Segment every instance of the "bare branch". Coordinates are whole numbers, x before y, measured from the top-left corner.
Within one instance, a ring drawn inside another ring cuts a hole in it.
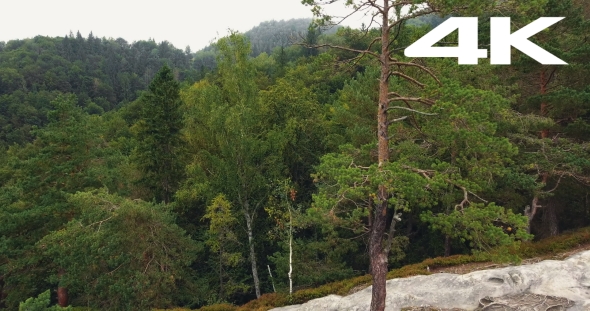
[[[397,20],[393,22],[389,25],[388,30],[390,30],[394,27],[408,20],[418,17],[438,12],[440,12],[436,9],[431,8],[433,7],[424,8],[427,9],[415,12],[409,15],[406,15]],[[399,4],[404,5],[413,4],[411,3],[406,3],[409,1],[405,1],[405,3],[403,2]]]
[[[375,37],[370,43],[366,49],[366,50],[370,51],[372,47],[374,44],[382,39],[381,37]]]
[[[371,55],[377,59],[379,59],[379,55],[373,52],[366,50],[362,50],[354,49],[336,45],[326,44],[316,45],[298,44],[309,48],[320,48],[325,47],[337,49],[345,51]]]
[[[551,190],[545,192],[550,193],[556,190],[558,187],[562,178],[565,174],[561,174],[560,173],[559,178],[556,184]]]
[[[367,6],[368,7],[373,6],[369,3],[365,2],[366,3],[363,3],[359,6],[355,8],[348,14],[344,16],[337,17],[339,20],[337,22],[333,23],[331,23],[332,26],[336,26],[341,24],[342,23],[351,16],[357,13],[358,12],[363,10],[363,7]],[[336,0],[332,0],[327,3],[326,3],[322,5],[329,4],[336,2]]]
[[[143,274],[145,274],[151,263],[155,257],[155,256],[154,254],[147,264],[144,270]]]
[[[389,125],[396,122],[402,121],[408,118],[410,116],[402,116],[402,117],[394,119],[389,121],[388,124]]]
[[[109,275],[111,275],[122,266],[124,266],[122,265],[126,263],[124,261],[123,263],[118,266],[118,267],[113,270],[109,272],[106,273]]]
[[[398,71],[394,71],[389,74],[389,76],[397,76],[407,80],[413,83],[421,88],[425,88],[425,84],[424,84],[409,76],[403,73]]]
[[[413,109],[407,107],[397,106],[392,106],[388,108],[387,107],[387,111],[391,110],[392,109],[398,109],[405,110],[416,113],[424,115],[433,116],[438,114],[428,113],[424,112]]]
[[[384,253],[388,255],[390,251],[393,243],[393,240],[395,231],[395,227],[397,223],[400,219],[401,213],[395,213],[395,211],[390,225],[390,226],[386,243],[384,249]]]
[[[107,221],[111,219],[114,215],[111,215],[111,216],[103,220],[99,221],[93,223],[88,225],[87,227],[90,227],[96,224],[99,224],[99,226],[97,230],[97,232],[99,232],[101,227],[102,223]]]
[[[470,204],[469,195],[473,196],[485,203],[488,203],[488,201],[482,198],[465,187],[458,184],[449,179],[444,179],[449,183],[463,191],[463,199],[460,204],[455,205],[455,209],[460,208],[461,213],[466,203],[467,204]],[[420,169],[405,165],[401,166],[404,168],[420,174],[426,178],[430,180],[432,175],[436,174],[436,171],[432,170],[426,170]]]
[[[461,186],[455,184],[455,186],[463,190],[463,195],[464,195],[463,199],[460,204],[455,205],[455,210],[459,210],[462,214],[463,213],[464,205],[466,204],[470,204],[470,202],[468,199],[468,192],[465,187]]]
[[[434,105],[435,103],[434,101],[420,97],[403,97],[399,96],[401,97],[395,97],[388,99],[389,104],[390,103],[396,101],[413,102],[417,102],[430,106]],[[429,115],[437,115],[435,114],[426,114]],[[421,114],[425,114],[427,113],[423,113]],[[395,107],[390,107],[393,108]]]
[[[393,66],[397,66],[404,67],[404,66],[411,67],[416,67],[427,73],[442,87],[442,83],[431,70],[422,65],[415,63],[413,59],[411,62],[401,62],[391,57],[390,56],[390,61],[392,61],[391,65]]]
[[[379,5],[374,1],[376,0],[368,0],[369,4],[373,7],[377,9],[380,14],[383,14],[384,13],[383,8],[384,7]]]
[[[465,188],[465,187],[458,184],[448,179],[446,181],[458,188],[462,190],[464,194],[464,198],[460,204],[454,205],[456,210],[459,206],[461,209],[461,213],[464,207],[464,204],[471,204],[471,203],[468,199],[468,195],[470,194],[485,203],[488,203],[488,201],[484,199],[472,192]]]
[[[427,179],[431,179],[431,176],[435,174],[437,172],[433,170],[426,170],[420,169],[405,165],[401,166],[404,168],[420,174]]]

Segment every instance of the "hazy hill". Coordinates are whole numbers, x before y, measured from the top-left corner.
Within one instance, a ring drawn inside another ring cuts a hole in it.
[[[255,56],[260,54],[263,52],[270,54],[275,47],[286,47],[298,41],[301,41],[306,34],[309,26],[312,21],[311,19],[293,19],[285,21],[286,20],[277,21],[273,20],[260,23],[259,25],[244,33],[250,40],[252,47],[252,55]]]
[[[297,19],[283,20],[277,21],[275,20],[262,22],[257,26],[244,33],[249,40],[251,44],[252,51],[251,55],[255,57],[263,53],[271,54],[273,50],[278,47],[287,47],[293,44],[304,40],[308,32],[312,19],[306,18],[301,18]],[[210,45],[195,53],[193,61],[196,69],[205,69],[210,70],[215,67],[215,49],[213,45]],[[324,34],[334,34],[339,27],[334,27],[323,31]]]

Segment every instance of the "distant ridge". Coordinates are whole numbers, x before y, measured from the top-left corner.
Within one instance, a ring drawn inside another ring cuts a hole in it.
[[[245,33],[246,37],[248,37],[252,46],[252,55],[256,56],[264,52],[270,54],[275,47],[286,47],[294,43],[299,37],[305,37],[312,19],[306,18],[302,18],[298,19],[265,21]]]
[[[261,22],[260,24],[245,32],[244,35],[250,40],[252,51],[251,56],[255,57],[263,53],[271,54],[273,50],[278,47],[287,47],[298,41],[302,41],[307,34],[309,27],[313,20],[310,18],[294,18],[296,19],[282,20],[278,21],[274,20]],[[195,68],[201,68],[211,70],[215,67],[215,48],[212,44],[194,53],[194,62],[197,64]],[[323,31],[324,34],[332,34],[336,32],[339,27],[334,27]]]

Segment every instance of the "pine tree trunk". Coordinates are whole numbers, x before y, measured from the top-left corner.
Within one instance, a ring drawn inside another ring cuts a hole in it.
[[[378,190],[378,201],[374,205],[376,209],[374,212],[370,235],[369,244],[370,268],[373,281],[372,292],[371,311],[383,311],[385,308],[386,290],[386,280],[388,264],[388,257],[384,249],[383,241],[387,227],[388,194],[388,190],[385,185],[379,185]],[[383,0],[382,28],[381,35],[382,45],[381,56],[381,71],[379,85],[379,98],[377,119],[378,123],[378,164],[379,170],[383,170],[383,165],[389,161],[389,153],[388,120],[387,111],[389,104],[388,96],[389,92],[389,87],[388,82],[390,73],[389,58],[389,46],[385,43],[389,42],[389,15],[390,5],[388,0]]]
[[[58,287],[57,292],[58,300],[58,304],[60,307],[64,307],[64,308],[68,306],[68,292],[67,288],[63,287]]]
[[[58,286],[57,292],[58,304],[60,307],[64,307],[64,308],[68,306],[68,292],[67,288],[60,286]],[[59,280],[60,279],[61,279],[65,273],[64,269],[60,269],[58,273]]]
[[[543,208],[543,221],[548,228],[549,236],[555,236],[559,234],[557,214],[553,205],[547,203]],[[541,85],[540,94],[544,96],[547,92],[547,85],[549,82],[550,76],[548,79],[546,76],[546,70],[542,70],[541,75]],[[541,102],[541,115],[546,117],[548,113],[548,106],[546,102]],[[547,171],[542,174],[542,182],[547,185],[549,174]],[[549,131],[545,128],[541,133],[541,138],[549,138]]]
[[[559,235],[559,227],[557,213],[555,205],[548,202],[543,209],[543,215],[542,213],[543,226],[547,233],[551,237]]]
[[[444,255],[445,257],[449,257],[451,254],[451,241],[450,236],[446,235],[445,238],[445,244],[444,242],[445,250]]]
[[[588,224],[588,220],[590,220],[590,212],[589,195],[590,193],[588,192],[587,191],[584,201],[584,205],[587,217],[586,218],[587,222],[586,220],[585,226],[586,225]]]
[[[386,289],[386,280],[388,261],[387,254],[384,253],[383,238],[385,234],[387,217],[387,204],[382,202],[379,206],[380,211],[376,211],[370,236],[369,245],[370,267],[371,273],[373,280],[371,307],[370,311],[382,311],[385,309]],[[385,187],[381,187],[380,196],[385,193]]]
[[[527,226],[527,233],[531,234],[531,230],[532,222],[540,205],[539,206],[538,201],[539,199],[538,194],[535,194],[535,195],[531,203],[531,207],[527,206],[524,213],[527,218],[528,223]]]
[[[531,206],[526,210],[524,214],[528,217],[528,222],[527,233],[531,233],[531,228],[532,222],[535,216],[538,209],[542,205],[539,205],[539,195],[538,193],[534,195]],[[546,86],[548,82],[546,78],[546,69],[543,69],[540,74],[540,94],[545,96],[546,92]],[[547,110],[548,106],[546,102],[542,102],[540,106],[540,115],[546,117],[548,112]],[[548,138],[550,132],[546,129],[542,129],[540,135],[541,139]],[[541,173],[542,182],[546,185],[548,180],[549,174],[546,172]]]
[[[5,299],[7,295],[4,290],[5,283],[4,280],[4,275],[0,275],[0,309],[6,308],[5,303]]]

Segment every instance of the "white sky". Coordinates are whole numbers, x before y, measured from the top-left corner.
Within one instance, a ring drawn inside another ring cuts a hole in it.
[[[91,30],[94,36],[110,38],[122,38],[130,42],[152,38],[157,42],[167,40],[177,48],[182,49],[189,45],[194,52],[210,44],[213,39],[225,36],[228,29],[244,32],[264,21],[307,17],[312,18],[310,7],[302,5],[300,0],[170,0],[164,1],[142,0],[103,0],[99,1],[77,0],[1,0],[0,5],[0,41],[29,38],[41,35],[53,37],[67,35],[71,30],[75,35],[78,30],[86,38]]]

